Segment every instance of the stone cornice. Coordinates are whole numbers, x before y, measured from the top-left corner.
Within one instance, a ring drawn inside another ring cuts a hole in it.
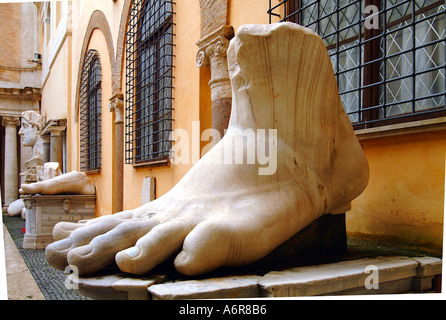
[[[11,98],[27,99],[36,100],[40,100],[41,98],[41,92],[40,88],[26,87],[22,88],[0,88],[0,97]]]

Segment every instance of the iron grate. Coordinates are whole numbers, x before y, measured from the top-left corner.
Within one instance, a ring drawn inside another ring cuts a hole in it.
[[[101,68],[99,55],[96,50],[89,50],[86,55],[83,66],[81,78],[80,99],[80,167],[82,171],[97,170],[101,168]]]
[[[282,21],[296,22],[317,32],[326,44],[337,80],[342,103],[355,128],[364,128],[437,117],[446,115],[445,102],[446,91],[445,76],[446,71],[445,54],[446,37],[445,28],[445,18],[446,6],[444,1],[432,0],[368,0],[364,1],[330,0],[283,0],[273,7],[271,3],[268,11],[270,23],[274,17],[280,17]],[[378,9],[377,18],[368,17],[369,11],[370,5]],[[379,26],[366,27],[366,22],[370,23],[377,19]]]
[[[174,12],[174,2],[165,0],[135,0],[130,10],[126,44],[126,119],[125,124],[126,150],[125,157],[126,163],[135,164],[168,158],[171,150],[171,136],[173,116],[173,74],[174,24],[173,20]]]

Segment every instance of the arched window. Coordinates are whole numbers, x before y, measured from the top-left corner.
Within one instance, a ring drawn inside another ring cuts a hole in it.
[[[170,153],[171,145],[170,137],[172,128],[173,50],[173,14],[173,2],[165,0],[135,0],[129,14],[129,24],[127,33],[126,52],[126,162],[135,164],[167,159]]]
[[[83,66],[81,81],[80,96],[80,162],[81,170],[85,171],[98,170],[101,168],[101,66],[98,52],[94,50],[88,50]]]

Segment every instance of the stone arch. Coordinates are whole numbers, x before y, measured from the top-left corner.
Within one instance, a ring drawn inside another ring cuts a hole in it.
[[[201,37],[205,37],[206,35],[210,34],[221,26],[228,25],[229,19],[229,9],[228,11],[229,0],[199,0],[200,7],[201,13]]]
[[[109,57],[111,66],[114,66],[114,51],[113,40],[111,30],[107,19],[104,13],[99,10],[97,10],[92,13],[85,33],[84,40],[82,46],[81,53],[79,61],[78,74],[76,86],[75,105],[75,122],[78,122],[79,118],[79,101],[81,78],[82,74],[82,70],[85,58],[89,43],[94,30],[97,29],[101,30],[105,38],[107,44],[108,52]]]
[[[112,76],[112,95],[117,96],[118,94],[122,94],[122,75],[124,64],[125,54],[124,56],[125,48],[126,34],[130,9],[133,1],[131,0],[125,0],[123,7],[119,29],[115,62],[113,65]]]

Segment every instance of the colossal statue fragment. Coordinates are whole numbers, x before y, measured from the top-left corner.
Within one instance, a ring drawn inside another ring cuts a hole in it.
[[[22,120],[21,127],[19,134],[23,136],[23,146],[32,147],[32,156],[26,163],[26,171],[20,174],[24,176],[24,183],[30,183],[35,182],[39,180],[37,169],[38,167],[43,165],[43,141],[40,135],[45,123],[44,117],[38,113],[32,110],[23,112],[21,116]]]
[[[53,232],[56,242],[46,248],[46,259],[55,267],[63,270],[68,264],[76,266],[81,275],[96,272],[115,262],[124,273],[144,274],[174,254],[177,272],[187,275],[203,274],[224,266],[241,266],[256,262],[318,218],[348,204],[364,190],[368,181],[368,164],[348,117],[342,106],[330,60],[323,42],[313,31],[292,23],[281,23],[269,25],[247,25],[240,27],[228,50],[228,60],[233,99],[230,122],[226,135],[192,167],[182,180],[163,196],[136,209],[97,218],[81,224],[58,223]],[[264,130],[275,134],[261,136],[262,142],[258,143],[259,135],[254,136],[256,147],[262,146],[277,154],[277,162],[272,171],[261,172],[262,165],[257,159],[252,163],[221,161],[222,154],[234,154],[242,149],[245,157],[252,141],[242,136],[248,128],[256,132]]]
[[[39,168],[43,163],[43,142],[40,134],[45,122],[44,117],[35,111],[31,110],[21,113],[21,127],[18,134],[24,137],[22,141],[23,146],[32,148],[32,157],[26,161],[25,166],[26,167],[24,171],[20,173],[22,180],[26,183],[32,183],[39,180],[38,172]],[[25,220],[25,207],[22,198],[12,202],[8,208],[8,214],[11,216],[16,216],[21,215]]]

